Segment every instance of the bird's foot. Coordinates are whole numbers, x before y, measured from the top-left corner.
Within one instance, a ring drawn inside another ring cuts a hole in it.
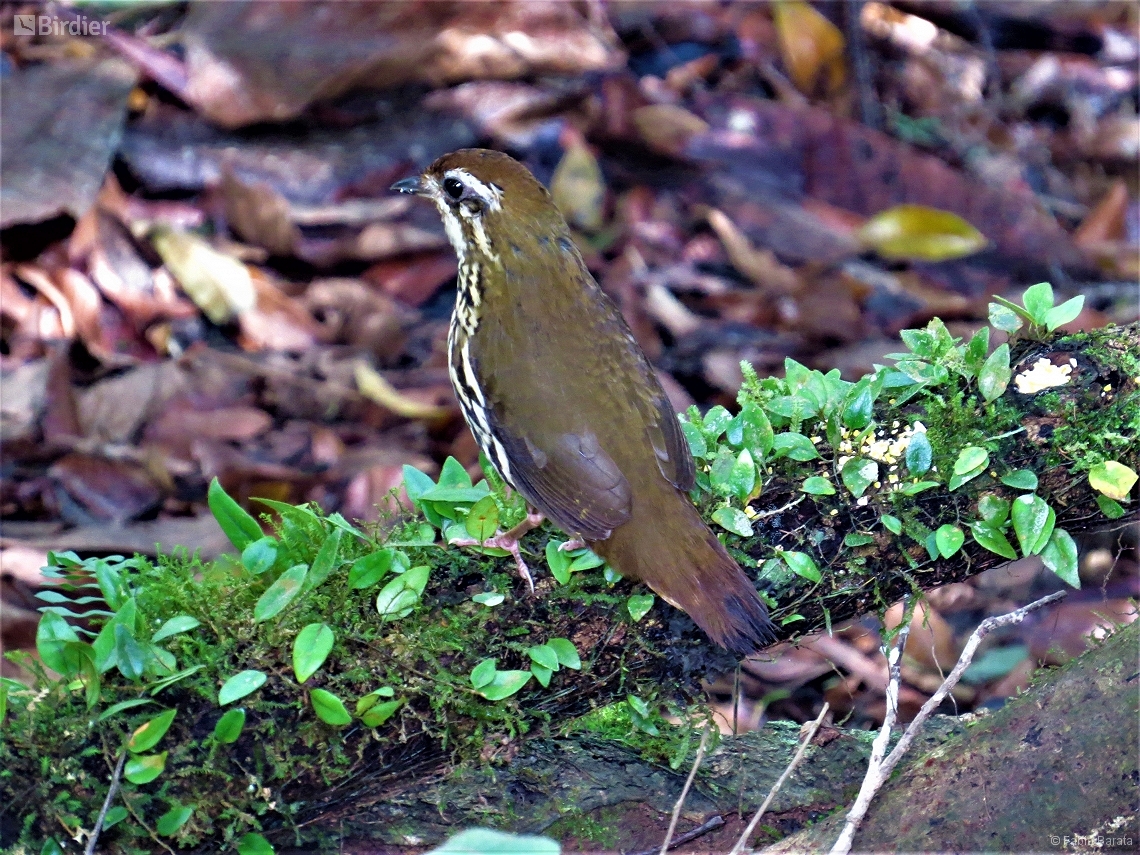
[[[533,578],[525,561],[521,556],[520,543],[521,538],[529,531],[541,525],[545,518],[543,514],[529,510],[526,518],[507,532],[502,533],[482,541],[472,538],[461,538],[450,541],[451,545],[503,549],[513,556],[519,576],[527,583],[529,591],[533,594],[535,590]]]
[[[558,547],[560,551],[568,552],[588,547],[588,544],[582,538],[572,538],[562,544]]]

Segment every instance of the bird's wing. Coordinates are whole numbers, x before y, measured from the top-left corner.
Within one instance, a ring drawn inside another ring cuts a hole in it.
[[[616,464],[600,446],[597,437],[590,431],[531,438],[524,433],[508,429],[491,413],[492,435],[502,444],[507,459],[506,472],[500,461],[495,461],[504,477],[539,510],[564,530],[588,540],[600,540],[608,537],[614,528],[628,521],[631,510],[631,491],[629,483]]]
[[[654,393],[649,400],[640,404],[645,421],[648,438],[653,448],[661,474],[678,489],[686,491],[693,489],[695,481],[695,464],[687,441],[681,429],[680,423],[672,405],[648,362],[641,359],[648,388],[654,389]]]

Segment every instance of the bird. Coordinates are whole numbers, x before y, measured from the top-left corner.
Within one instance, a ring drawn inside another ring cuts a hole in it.
[[[775,629],[754,585],[704,521],[688,495],[695,482],[695,463],[678,419],[654,370],[615,304],[591,275],[552,196],[524,165],[505,153],[483,149],[462,149],[439,157],[422,173],[397,181],[391,189],[433,201],[458,260],[457,294],[448,334],[448,372],[465,420],[480,448],[505,482],[534,509],[519,527],[483,544],[510,548],[529,584],[530,578],[516,546],[520,534],[547,518],[578,542],[589,546],[621,576],[642,582],[667,602],[687,613],[712,641],[741,658],[774,641]]]

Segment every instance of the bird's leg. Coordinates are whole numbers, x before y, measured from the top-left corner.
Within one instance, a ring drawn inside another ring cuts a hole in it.
[[[583,539],[575,537],[565,542],[559,546],[559,550],[562,551],[568,552],[588,547],[588,545]]]
[[[527,517],[508,531],[482,541],[471,538],[462,538],[450,541],[450,545],[465,546],[474,546],[504,549],[514,557],[517,569],[521,578],[525,580],[531,593],[535,591],[533,579],[527,565],[522,557],[519,544],[522,537],[528,532],[541,525],[545,518],[543,514],[533,510],[528,507]]]

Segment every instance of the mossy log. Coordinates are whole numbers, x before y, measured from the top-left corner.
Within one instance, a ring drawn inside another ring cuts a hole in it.
[[[1137,789],[1138,702],[1135,653],[1140,639],[1139,622],[1062,667],[1042,673],[1029,689],[993,714],[933,718],[876,800],[854,845],[859,851],[1047,851],[1068,837],[1069,847],[1090,848],[1133,852],[1140,831]],[[659,849],[692,759],[674,770],[638,755],[616,742],[580,734],[571,738],[527,740],[498,768],[470,768],[442,780],[410,781],[379,802],[335,804],[309,828],[335,834],[346,852],[362,852],[441,841],[457,828],[492,823],[519,833],[543,833],[561,841],[566,849],[630,851]],[[762,731],[724,740],[700,764],[695,786],[687,798],[677,834],[704,826],[711,830],[681,852],[728,852],[795,753],[801,727],[787,722],[769,722]],[[748,842],[754,847],[774,844],[775,852],[821,852],[830,849],[865,770],[873,733],[823,728],[771,806],[758,833]]]
[[[131,838],[127,820],[107,832],[108,851],[143,851],[158,838],[150,823],[173,803],[198,806],[171,845],[214,852],[220,841],[259,827],[283,846],[295,838],[292,829],[314,828],[398,799],[408,787],[456,770],[489,767],[492,781],[500,763],[520,751],[545,750],[520,738],[557,736],[584,714],[636,695],[651,709],[690,714],[704,678],[732,669],[734,660],[708,642],[685,615],[659,602],[639,621],[631,620],[626,600],[642,590],[625,581],[609,586],[598,573],[576,573],[562,586],[536,565],[537,596],[528,596],[510,561],[411,540],[403,546],[412,565],[432,567],[423,599],[407,616],[386,624],[377,619],[373,592],[346,585],[350,563],[376,547],[336,533],[341,548],[326,580],[271,620],[254,620],[253,611],[269,580],[231,561],[202,566],[181,558],[161,561],[139,587],[138,608],[154,626],[178,614],[197,618],[200,628],[165,641],[180,667],[202,666],[156,697],[159,707],[179,710],[161,748],[169,753],[161,786],[124,787],[120,797],[147,835]],[[966,523],[979,518],[979,499],[986,494],[1009,501],[1026,490],[1001,483],[1014,469],[1034,472],[1035,492],[1055,512],[1056,526],[1075,534],[1135,520],[1134,501],[1111,523],[1088,480],[1089,467],[1110,459],[1137,470],[1140,411],[1140,324],[1018,344],[1010,359],[1014,378],[1043,359],[1070,370],[1062,385],[1025,395],[1014,385],[987,404],[972,385],[954,376],[899,406],[883,394],[873,412],[886,446],[894,426],[923,421],[932,451],[933,486],[911,496],[893,487],[890,456],[881,461],[881,480],[856,499],[841,482],[838,443],[817,441],[819,456],[804,463],[782,457],[767,468],[760,498],[752,502],[754,535],[726,542],[771,602],[782,636],[791,638],[885,606],[909,593],[963,579],[1005,561],[970,538]],[[29,827],[43,834],[92,826],[124,738],[155,713],[145,707],[99,721],[87,709],[81,694],[56,685],[11,722],[1,752],[0,799],[28,811]],[[581,656],[581,671],[563,667],[545,688],[534,679],[507,700],[490,702],[472,686],[471,671],[485,658],[524,674],[530,666],[528,649],[554,638],[570,639]],[[314,716],[313,689],[329,691],[349,707],[379,687],[391,689],[399,703],[391,718],[370,728],[359,721],[334,729]],[[218,688],[226,679],[254,667],[267,681],[245,700],[246,722],[238,742],[220,746],[210,736],[220,716]],[[291,651],[300,628],[315,622],[331,626],[337,640],[327,661],[303,686],[295,680]],[[336,526],[326,521],[313,532],[278,532],[299,561],[313,563]],[[985,448],[990,465],[954,490],[945,487],[963,447]],[[104,674],[100,709],[148,693],[144,685]],[[966,534],[960,548],[948,558],[930,556],[928,535],[948,523]],[[772,559],[779,549],[808,556],[820,574],[817,582]],[[532,556],[541,556],[554,532],[542,528],[523,543]],[[812,476],[829,477],[835,493],[809,495],[799,489]],[[510,825],[519,817],[487,807],[481,815],[490,824]],[[490,609],[471,598],[489,590],[506,593],[506,601]],[[405,537],[417,524],[394,521],[393,538]]]

